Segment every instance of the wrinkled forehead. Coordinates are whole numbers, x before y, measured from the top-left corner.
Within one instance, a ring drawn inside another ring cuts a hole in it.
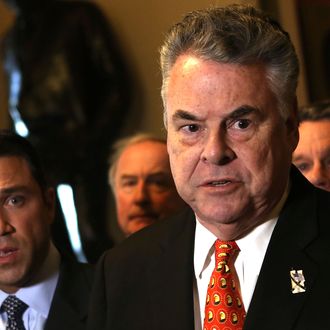
[[[242,65],[238,64],[219,63],[214,61],[204,60],[191,56],[181,57],[173,68],[169,78],[167,93],[166,122],[177,117],[176,113],[185,113],[186,119],[202,119],[203,116],[211,117],[213,115],[217,117],[220,115],[225,117],[234,111],[241,108],[253,108],[264,111],[268,111],[278,113],[276,98],[269,85],[265,66],[261,64]]]

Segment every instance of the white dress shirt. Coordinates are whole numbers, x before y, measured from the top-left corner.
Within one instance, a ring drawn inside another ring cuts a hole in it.
[[[49,253],[35,283],[27,287],[20,288],[14,295],[24,302],[29,306],[23,315],[23,322],[26,330],[43,330],[47,319],[53,297],[58,280],[60,259],[59,254],[55,247],[51,244]],[[7,314],[4,312],[0,312],[0,330],[6,329],[7,319]],[[7,297],[9,295],[5,292],[0,290],[0,306]]]
[[[270,215],[270,219],[255,228],[244,237],[236,241],[240,251],[235,261],[234,265],[239,279],[243,303],[247,313],[262,264],[272,233],[277,222],[279,213],[283,206],[288,194],[288,188],[280,201]],[[194,304],[195,330],[201,330],[203,322],[206,297],[208,284],[215,265],[214,244],[217,237],[202,225],[197,219],[196,224],[194,254],[194,269],[195,273],[194,294]]]

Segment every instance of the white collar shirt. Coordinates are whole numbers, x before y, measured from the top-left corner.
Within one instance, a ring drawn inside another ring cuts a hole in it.
[[[240,251],[234,263],[240,284],[243,303],[247,312],[258,277],[271,235],[277,221],[277,217],[268,221],[257,227],[251,232],[243,238],[236,241]],[[194,306],[195,312],[195,329],[201,329],[204,316],[204,310],[208,283],[215,265],[214,246],[217,237],[209,231],[197,221],[196,227],[195,240],[194,266],[195,272]]]
[[[58,280],[59,272],[60,257],[58,252],[52,244],[51,245],[49,253],[35,283],[29,286],[20,288],[14,295],[29,306],[23,315],[23,322],[26,330],[43,330],[48,316],[51,304]],[[0,330],[5,329],[7,322],[7,316],[5,312],[0,312]],[[0,307],[9,294],[0,290]]]
[[[248,310],[269,242],[274,229],[277,222],[279,213],[285,203],[289,189],[289,184],[280,201],[271,213],[268,220],[255,228],[243,238],[235,240],[240,250],[234,264],[240,284],[242,300],[246,311]],[[197,218],[196,223],[194,254],[194,268],[195,276],[193,292],[194,294],[194,306],[195,330],[201,330],[204,317],[204,312],[207,290],[210,278],[215,265],[214,246],[217,237],[202,225]]]

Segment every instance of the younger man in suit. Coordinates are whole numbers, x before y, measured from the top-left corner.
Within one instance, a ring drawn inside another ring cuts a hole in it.
[[[45,176],[35,150],[27,140],[13,133],[6,131],[0,131],[0,307],[0,328],[12,329],[79,330],[84,330],[87,316],[87,308],[92,278],[92,272],[89,266],[75,263],[62,258],[52,243],[50,236],[50,225],[54,218],[54,190],[47,185]],[[13,311],[17,306],[20,312],[16,315]]]

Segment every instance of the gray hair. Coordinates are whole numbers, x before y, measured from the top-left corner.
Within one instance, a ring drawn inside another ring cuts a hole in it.
[[[166,140],[162,138],[159,138],[149,133],[139,133],[117,140],[114,144],[112,148],[112,152],[109,159],[109,163],[110,165],[108,175],[108,181],[114,193],[115,191],[115,177],[117,169],[118,161],[120,157],[126,148],[132,145],[148,141],[154,142],[161,143],[166,145]]]
[[[164,43],[160,51],[160,57],[163,82],[161,91],[165,110],[164,119],[166,115],[166,96],[168,80],[171,69],[180,55],[190,54],[202,59],[215,61],[221,63],[247,65],[261,63],[265,65],[267,70],[267,76],[271,90],[275,94],[282,117],[286,119],[290,112],[290,108],[295,100],[299,68],[298,59],[293,45],[288,34],[280,27],[279,23],[252,6],[238,5],[233,5],[225,7],[217,7],[190,12],[178,23],[173,26],[166,35]]]

